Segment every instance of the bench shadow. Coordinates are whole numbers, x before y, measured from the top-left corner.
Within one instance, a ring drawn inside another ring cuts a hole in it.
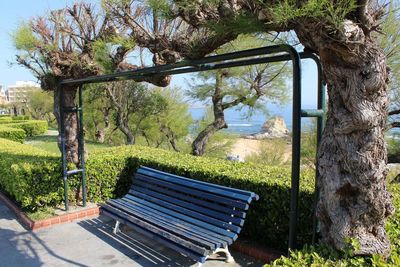
[[[157,266],[169,266],[173,267],[178,266],[190,266],[196,263],[192,260],[155,242],[143,235],[139,233],[123,227],[121,232],[117,233],[117,235],[113,234],[113,229],[115,222],[103,216],[98,217],[93,219],[80,221],[78,225],[82,227],[99,238],[131,259],[138,264],[144,267]]]
[[[79,221],[78,224],[79,225],[131,259],[138,264],[144,267],[157,266],[169,266],[173,267],[178,266],[195,266],[196,262],[189,258],[168,248],[133,230],[122,226],[122,232],[117,233],[117,235],[113,234],[113,229],[115,221],[105,216],[101,216],[88,220]],[[263,263],[234,251],[231,251],[236,261],[236,264],[229,264],[225,263],[225,255],[214,254],[206,261],[205,266],[219,266],[234,267],[238,266],[255,267],[262,267]]]

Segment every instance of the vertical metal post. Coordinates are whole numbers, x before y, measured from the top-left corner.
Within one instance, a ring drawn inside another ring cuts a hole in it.
[[[293,99],[292,122],[292,163],[291,170],[292,174],[291,181],[290,213],[289,230],[289,249],[295,249],[297,241],[296,239],[297,233],[298,209],[299,188],[300,172],[300,152],[301,124],[301,75],[300,56],[298,52],[291,46],[287,46],[287,51],[290,55],[292,60],[293,72]]]
[[[319,176],[320,178],[318,167],[318,151],[322,138],[322,130],[323,132],[325,118],[324,117],[326,110],[326,91],[325,84],[323,78],[323,71],[322,66],[317,55],[311,54],[308,58],[313,59],[317,67],[318,82],[317,93],[318,96],[317,101],[317,110],[323,110],[323,116],[317,116],[317,144],[316,167],[316,172],[314,196],[313,224],[312,241],[312,245],[316,244],[317,234],[317,229],[318,223],[316,213],[317,204],[319,196],[318,184]]]
[[[63,86],[59,85],[58,89],[59,97],[59,105],[60,127],[60,141],[61,145],[62,161],[63,176],[64,190],[64,197],[65,209],[67,212],[69,208],[68,197],[68,187],[67,166],[66,155],[65,138],[65,134],[64,113],[64,95]]]
[[[79,144],[79,151],[80,169],[82,169],[82,187],[83,203],[82,203],[84,207],[86,206],[87,198],[86,176],[85,169],[85,158],[84,141],[83,120],[83,101],[82,97],[83,85],[80,85],[79,88],[79,109],[78,107],[79,113],[79,136],[78,140]]]

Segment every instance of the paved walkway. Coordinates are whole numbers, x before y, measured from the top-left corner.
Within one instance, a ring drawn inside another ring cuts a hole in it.
[[[147,266],[195,266],[193,261],[167,248],[162,246],[139,234],[131,231],[120,233],[116,236],[112,234],[112,221],[102,217],[65,224],[55,226],[51,228],[46,228],[33,232],[25,230],[16,219],[13,213],[0,201],[0,267],[29,266],[29,267],[42,266]],[[202,266],[213,267],[262,266],[262,263],[255,261],[251,258],[232,252],[237,262],[229,264],[224,262],[222,257],[217,256],[210,259]]]

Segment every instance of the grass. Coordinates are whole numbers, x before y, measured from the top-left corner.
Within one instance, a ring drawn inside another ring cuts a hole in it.
[[[36,221],[45,219],[50,218],[54,216],[55,216],[54,208],[48,207],[46,207],[33,212],[26,212],[26,215],[32,220]]]
[[[36,136],[28,138],[25,142],[25,144],[29,144],[30,145],[41,149],[52,153],[60,153],[60,151],[57,144],[57,136],[53,135],[39,135],[41,136]],[[87,141],[86,139],[85,144],[85,149],[90,152],[102,148],[108,147],[110,145],[97,143],[92,141]]]

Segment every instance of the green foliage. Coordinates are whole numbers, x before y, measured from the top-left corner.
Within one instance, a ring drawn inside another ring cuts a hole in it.
[[[328,0],[308,0],[299,6],[298,1],[294,0],[283,0],[285,1],[280,1],[272,7],[266,6],[270,11],[273,16],[273,23],[285,25],[295,20],[306,17],[310,17],[321,20],[321,22],[326,22],[332,25],[334,30],[340,29],[340,27],[346,16],[357,8],[357,1],[353,0],[332,1]]]
[[[107,73],[111,73],[113,70],[113,64],[112,59],[110,55],[110,49],[108,44],[103,40],[98,40],[93,43],[93,47],[92,48],[94,52],[94,57],[97,63],[102,67],[104,72]]]
[[[32,90],[27,93],[27,100],[26,104],[28,111],[32,118],[39,120],[47,120],[49,125],[55,122],[55,118],[53,112],[53,105],[54,107],[53,98],[53,92],[51,92],[40,90]]]
[[[217,33],[217,34],[226,32],[226,29],[229,29],[232,33],[237,34],[248,34],[264,32],[265,30],[265,24],[259,20],[252,14],[240,13],[233,18],[227,21],[222,21],[218,23],[213,22],[208,24],[207,27],[211,29]]]
[[[26,134],[24,130],[15,128],[12,128],[5,125],[0,125],[0,138],[3,138],[11,140],[16,142],[23,143],[26,137]]]
[[[90,199],[97,202],[109,198],[120,197],[128,191],[131,183],[132,175],[139,166],[147,166],[184,176],[224,185],[253,191],[260,195],[260,200],[254,203],[250,209],[242,236],[256,240],[264,240],[270,246],[282,249],[286,248],[286,243],[288,232],[288,223],[290,196],[290,167],[274,167],[243,163],[237,163],[213,158],[192,156],[180,153],[169,152],[165,150],[138,146],[125,146],[102,149],[90,154],[87,162],[88,188],[88,195]],[[303,172],[300,199],[299,241],[304,242],[310,240],[311,227],[308,222],[311,217],[312,211],[313,196],[312,192],[314,183],[313,178],[314,172]]]
[[[180,89],[168,87],[166,88],[157,88],[154,92],[153,98],[158,98],[158,101],[153,104],[156,107],[162,105],[159,109],[158,113],[151,116],[146,116],[140,126],[140,131],[145,138],[147,145],[157,147],[162,147],[166,149],[173,149],[172,144],[173,142],[177,143],[187,136],[189,132],[189,126],[193,123],[192,118],[189,112],[189,106],[184,100]],[[136,123],[134,119],[132,123]],[[178,149],[182,149],[179,145]],[[143,111],[139,111],[140,114]]]
[[[35,36],[29,23],[23,23],[21,24],[20,24],[16,31],[12,36],[12,38],[14,45],[16,49],[21,50],[28,52],[31,52],[36,49],[36,45],[40,42]]]
[[[306,246],[302,249],[298,251],[292,251],[289,257],[284,256],[270,264],[265,265],[265,267],[282,266],[307,266],[330,267],[378,267],[391,266],[395,267],[400,266],[400,215],[397,211],[394,215],[389,218],[386,225],[386,230],[391,242],[392,248],[392,252],[388,259],[384,259],[381,255],[373,255],[370,257],[358,257],[354,256],[354,251],[356,251],[359,244],[357,240],[349,240],[349,249],[343,252],[339,252],[329,247],[322,245],[318,245],[314,247]],[[389,184],[388,188],[393,197],[393,203],[396,208],[396,212],[400,207],[400,184],[396,182]]]
[[[115,71],[115,65],[113,61],[113,54],[117,45],[120,49],[124,49],[131,50],[135,47],[135,43],[132,38],[125,38],[121,36],[115,36],[107,40],[101,39],[95,41],[92,46],[93,51],[95,60],[98,65],[102,67],[104,73],[111,73]]]
[[[12,120],[11,116],[1,116],[0,119],[0,124],[3,122],[7,122],[12,121]]]
[[[48,131],[47,121],[33,120],[22,120],[30,117],[28,116],[18,116],[16,117],[12,117],[12,119],[6,119],[7,117],[0,121],[0,137],[22,143],[26,137],[29,137],[42,134]]]
[[[58,156],[30,146],[3,139],[0,139],[0,189],[4,191],[18,202],[22,208],[29,210],[34,210],[48,205],[55,206],[62,201],[62,185],[60,161]]]
[[[26,115],[16,115],[18,116],[13,116],[10,118],[14,121],[21,121],[30,120],[30,116]]]
[[[301,157],[301,164],[305,165],[313,169],[315,169],[316,158],[317,152],[317,125],[314,119],[313,122],[311,126],[307,129],[306,129],[302,132],[301,141],[301,149],[300,153]]]
[[[393,136],[389,137],[386,137],[387,147],[388,145],[388,154],[391,155],[399,155],[400,153],[400,134],[398,133],[393,133]]]
[[[142,165],[152,167],[180,175],[224,185],[253,191],[260,195],[261,199],[253,204],[249,211],[246,223],[241,236],[267,242],[269,246],[283,249],[287,246],[289,204],[290,200],[290,169],[285,167],[273,167],[244,163],[237,163],[213,158],[199,157],[153,148],[134,145],[100,149],[90,153],[87,161],[88,195],[88,200],[94,202],[100,202],[110,198],[119,197],[126,193],[130,188],[132,176],[138,167]],[[26,209],[35,210],[47,206],[55,206],[62,203],[62,195],[63,189],[59,156],[30,146],[17,143],[0,138],[0,187],[11,196]],[[310,240],[311,227],[308,222],[311,217],[313,198],[312,192],[314,183],[312,172],[302,173],[302,178],[300,198],[300,212],[299,241],[304,242]],[[71,180],[70,186],[76,186],[77,181]],[[74,200],[70,195],[70,201]]]
[[[269,140],[262,140],[262,142],[258,152],[250,154],[251,155],[246,156],[245,161],[254,163],[258,164],[262,164],[275,166],[280,165],[287,165],[288,161],[285,154],[287,153],[288,144],[288,140],[284,139],[273,139]]]
[[[7,124],[7,128],[8,127],[16,128],[24,130],[27,136],[29,137],[46,133],[48,129],[48,126],[47,121],[33,120],[28,120],[30,121],[25,121],[14,123]]]

